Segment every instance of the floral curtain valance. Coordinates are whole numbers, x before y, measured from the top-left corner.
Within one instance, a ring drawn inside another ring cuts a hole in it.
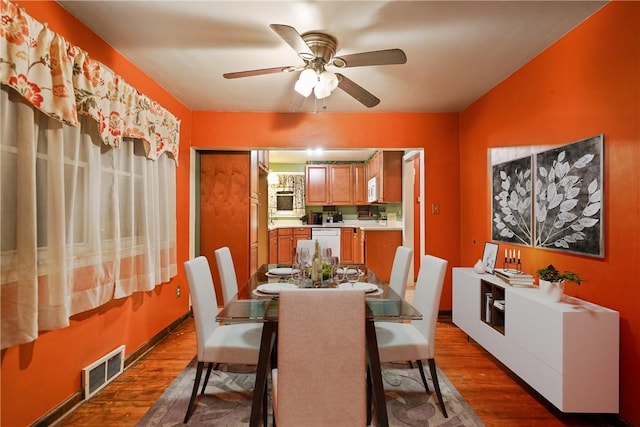
[[[31,17],[16,5],[7,0],[0,0],[1,9],[0,38],[0,82],[19,92],[27,101],[47,115],[72,126],[78,126],[78,114],[87,115],[98,122],[103,142],[113,147],[119,147],[123,137],[138,138],[144,140],[148,158],[155,159],[163,153],[171,153],[177,163],[178,155],[180,121],[167,110],[135,89],[101,63],[92,59],[86,52],[66,41],[62,37]]]

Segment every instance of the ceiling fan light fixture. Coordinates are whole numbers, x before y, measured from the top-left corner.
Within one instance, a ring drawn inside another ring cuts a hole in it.
[[[328,88],[330,90],[328,91],[333,91],[338,85],[339,82],[337,77],[334,73],[327,71],[323,71],[319,76],[319,84],[324,86]]]
[[[314,85],[313,84],[309,82],[304,80],[298,79],[295,84],[294,88],[296,92],[305,97],[308,97],[311,93],[314,87]]]
[[[323,84],[318,84],[314,89],[314,93],[316,98],[319,99],[323,99],[327,97],[331,94],[331,91],[328,86],[322,85]]]
[[[315,70],[311,69],[312,68],[307,68],[301,72],[298,80],[300,81],[307,82],[313,88],[317,82],[318,80],[318,76]]]

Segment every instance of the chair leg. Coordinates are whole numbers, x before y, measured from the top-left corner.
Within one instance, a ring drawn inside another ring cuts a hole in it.
[[[438,380],[436,366],[435,361],[432,357],[432,359],[428,359],[428,362],[432,379],[438,400],[442,411],[445,418],[449,418],[448,417],[440,389]]]
[[[193,408],[197,394],[198,389],[203,369],[205,363],[199,361],[197,364],[196,376],[194,382],[194,384],[191,396],[185,417],[183,423],[187,423],[189,419],[192,414]]]
[[[268,385],[264,388],[263,399],[263,426],[266,427],[268,426],[268,412],[267,408],[268,398],[268,393],[269,385],[267,384]],[[275,417],[274,419],[274,426],[275,424]]]
[[[429,393],[430,392],[426,378],[422,363],[419,359],[417,362],[417,365],[425,388],[427,393]]]
[[[209,380],[212,369],[214,365],[211,361],[208,365],[206,374],[205,376],[203,385],[201,390],[201,394],[204,394],[205,390]],[[215,370],[216,368],[216,371],[219,365],[219,364],[216,364]]]

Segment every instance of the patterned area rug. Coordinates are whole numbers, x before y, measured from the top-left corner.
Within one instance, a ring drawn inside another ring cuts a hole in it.
[[[484,426],[466,402],[439,369],[438,376],[443,397],[449,418],[443,418],[430,378],[429,380],[430,394],[426,394],[418,371],[402,364],[383,364],[383,377],[390,426],[397,427],[409,426],[414,427],[438,426],[443,427],[466,426]],[[204,395],[198,394],[194,412],[187,426],[200,426],[233,427],[248,426],[250,414],[252,394],[255,376],[254,367],[238,365],[222,365],[221,371],[213,372]],[[182,422],[186,411],[196,371],[196,363],[195,358],[153,405],[137,425],[142,427],[153,426],[186,426]]]

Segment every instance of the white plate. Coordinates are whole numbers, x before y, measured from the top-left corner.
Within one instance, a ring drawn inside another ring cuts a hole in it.
[[[268,294],[277,294],[283,290],[287,290],[298,289],[297,285],[288,283],[270,283],[266,284],[259,285],[256,289],[257,291]]]
[[[351,283],[342,283],[338,285],[338,289],[359,289],[363,290],[368,293],[370,292],[374,292],[378,290],[378,286],[375,284],[364,282],[357,282],[352,285]]]
[[[292,275],[293,271],[293,268],[289,267],[282,267],[278,268],[273,268],[268,271],[269,274],[276,276],[288,276]]]

